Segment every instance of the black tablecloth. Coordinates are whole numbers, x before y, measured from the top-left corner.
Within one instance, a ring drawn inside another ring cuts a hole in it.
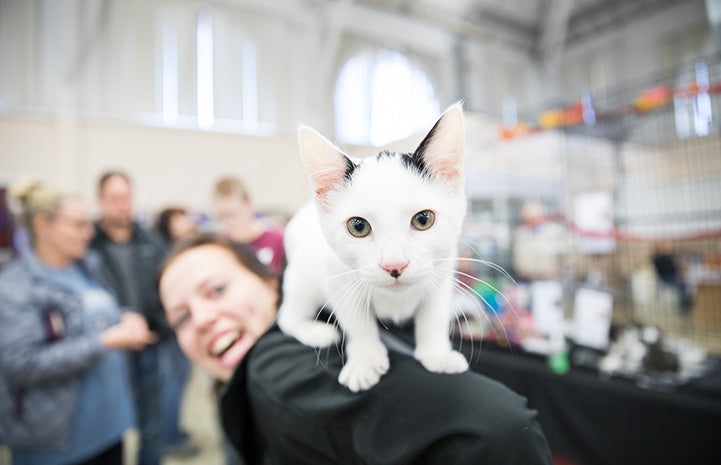
[[[591,370],[574,367],[564,375],[555,374],[548,368],[544,358],[525,353],[517,349],[513,352],[484,343],[480,347],[475,343],[471,361],[472,369],[499,381],[528,398],[530,405],[539,411],[539,420],[554,452],[580,465],[684,465],[721,464],[721,363],[703,377],[676,388],[673,392],[662,392],[641,388],[633,380],[618,378],[603,378]]]

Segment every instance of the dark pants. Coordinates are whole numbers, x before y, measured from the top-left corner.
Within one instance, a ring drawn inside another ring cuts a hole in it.
[[[76,465],[123,465],[123,445],[121,441],[95,456]]]
[[[157,346],[149,346],[140,351],[131,353],[130,360],[130,367],[135,404],[136,422],[140,438],[140,447],[138,453],[138,465],[160,465],[162,453],[162,442],[161,438],[162,426],[162,413],[160,401],[160,394],[161,390],[159,364],[159,352]]]
[[[164,447],[180,446],[188,440],[187,434],[180,428],[180,419],[183,397],[190,373],[191,363],[178,346],[177,339],[173,336],[158,344],[160,372],[162,417],[162,441]]]

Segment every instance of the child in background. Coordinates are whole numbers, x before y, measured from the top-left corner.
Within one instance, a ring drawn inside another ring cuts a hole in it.
[[[274,272],[280,274],[285,265],[285,255],[282,231],[271,228],[258,218],[250,196],[242,181],[236,178],[226,177],[217,181],[213,190],[213,208],[215,217],[222,235],[233,241],[249,245],[254,249],[259,260]]]

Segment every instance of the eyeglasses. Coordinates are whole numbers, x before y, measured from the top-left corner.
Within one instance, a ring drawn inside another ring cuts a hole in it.
[[[74,219],[60,216],[55,218],[55,222],[67,225],[76,230],[86,230],[92,228],[93,225],[91,221],[87,219]]]

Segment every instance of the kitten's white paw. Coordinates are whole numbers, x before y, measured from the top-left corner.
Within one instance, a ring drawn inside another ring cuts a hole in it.
[[[339,334],[335,327],[327,323],[316,321],[304,321],[306,322],[297,323],[291,334],[293,336],[305,345],[317,348],[325,348],[337,342]]]
[[[415,358],[429,371],[437,373],[459,373],[467,371],[469,367],[468,363],[463,355],[457,351],[451,351],[439,353],[425,353],[417,351],[415,353]]]
[[[356,392],[369,389],[378,383],[382,375],[386,373],[389,368],[389,361],[387,349],[381,344],[359,357],[349,359],[342,369],[338,379],[340,383],[348,387],[351,391]]]

